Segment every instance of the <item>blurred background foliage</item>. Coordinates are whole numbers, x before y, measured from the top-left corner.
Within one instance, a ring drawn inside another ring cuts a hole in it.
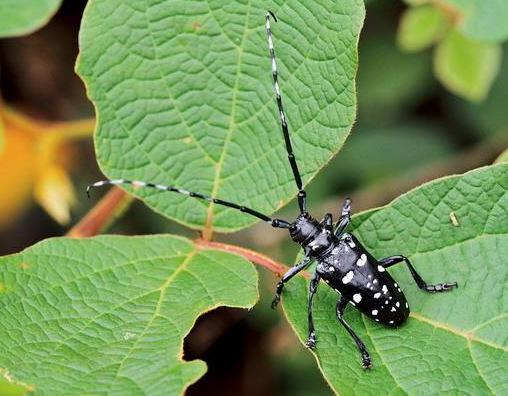
[[[415,186],[444,175],[459,173],[500,160],[508,161],[508,115],[505,102],[508,92],[508,62],[503,54],[506,50],[508,7],[502,0],[489,2],[489,7],[479,0],[407,0],[403,2],[372,1],[367,1],[367,16],[360,42],[360,63],[358,77],[358,118],[352,133],[341,152],[309,186],[310,205],[318,218],[326,212],[337,213],[345,194],[352,196],[355,211],[382,205]],[[86,97],[85,89],[73,69],[78,50],[77,41],[80,18],[86,2],[82,0],[65,0],[49,23],[36,32],[19,37],[45,23],[58,8],[59,1],[32,2],[45,6],[14,21],[9,0],[0,6],[0,57],[0,184],[0,253],[5,254],[16,252],[42,239],[63,234],[94,205],[82,192],[87,184],[101,177],[95,161],[91,136],[93,131],[93,109]],[[202,316],[185,343],[185,359],[201,358],[208,363],[209,371],[203,379],[189,388],[188,395],[331,395],[312,358],[298,342],[279,312],[269,310],[275,278],[261,270],[261,301],[252,312],[221,308]],[[259,224],[246,230],[215,238],[258,250],[285,263],[292,263],[298,250],[283,234]],[[176,233],[194,238],[197,234],[161,217],[135,201],[109,231],[120,234]],[[281,210],[281,217],[296,213],[294,204]]]

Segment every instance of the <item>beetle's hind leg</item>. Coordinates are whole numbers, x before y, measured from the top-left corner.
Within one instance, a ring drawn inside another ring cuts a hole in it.
[[[336,311],[337,317],[339,321],[345,328],[351,336],[356,344],[357,347],[361,354],[362,358],[362,365],[366,370],[372,366],[371,358],[367,349],[365,345],[349,325],[343,318],[344,311],[348,303],[348,299],[342,297],[338,302],[336,307]]]
[[[309,349],[314,349],[316,344],[316,340],[314,324],[313,317],[313,298],[317,290],[319,283],[320,279],[320,275],[316,272],[315,272],[313,277],[310,282],[309,286],[308,303],[308,338],[305,344]]]
[[[427,284],[417,272],[409,260],[409,259],[404,256],[400,255],[395,255],[383,259],[378,262],[385,268],[388,268],[398,263],[405,262],[413,278],[417,284],[419,288],[428,292],[442,292],[450,290],[455,287],[458,287],[457,282],[448,282],[436,284]]]

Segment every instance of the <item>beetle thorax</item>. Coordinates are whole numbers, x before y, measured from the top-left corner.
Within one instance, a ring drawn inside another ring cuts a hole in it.
[[[289,229],[291,238],[297,243],[301,245],[304,249],[322,233],[322,227],[316,219],[312,217],[309,213],[305,212],[300,214]]]

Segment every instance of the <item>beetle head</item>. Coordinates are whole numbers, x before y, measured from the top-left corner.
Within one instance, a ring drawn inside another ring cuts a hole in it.
[[[289,229],[290,235],[293,240],[298,243],[302,245],[307,241],[311,239],[319,233],[319,225],[318,221],[311,216],[308,212],[302,212],[291,225]]]

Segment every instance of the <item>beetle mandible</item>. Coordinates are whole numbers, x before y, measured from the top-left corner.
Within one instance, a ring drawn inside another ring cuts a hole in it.
[[[408,303],[402,291],[386,269],[398,263],[405,263],[419,288],[428,292],[442,292],[457,287],[457,282],[448,282],[436,284],[427,284],[417,272],[407,257],[400,255],[392,256],[377,260],[364,248],[356,237],[346,231],[351,215],[351,201],[346,199],[337,223],[333,224],[332,215],[328,212],[322,220],[318,221],[308,213],[306,206],[306,196],[291,142],[279,84],[277,67],[270,22],[272,18],[277,23],[275,15],[269,10],[264,18],[271,64],[273,84],[282,132],[290,165],[298,191],[297,197],[300,213],[293,222],[272,218],[251,208],[174,186],[122,179],[98,181],[87,187],[87,195],[92,188],[108,185],[132,185],[136,187],[146,187],[177,193],[234,209],[258,218],[277,228],[288,229],[291,238],[304,249],[304,258],[285,273],[277,284],[275,297],[272,303],[272,309],[276,307],[280,300],[284,285],[297,274],[308,267],[316,260],[317,264],[309,285],[308,304],[308,337],[305,345],[313,350],[317,341],[313,318],[313,298],[317,290],[318,284],[322,280],[340,294],[336,307],[336,317],[353,339],[361,355],[363,368],[370,368],[372,364],[367,348],[344,318],[344,311],[349,303],[361,312],[377,322],[390,327],[398,327],[406,321],[410,311]]]

